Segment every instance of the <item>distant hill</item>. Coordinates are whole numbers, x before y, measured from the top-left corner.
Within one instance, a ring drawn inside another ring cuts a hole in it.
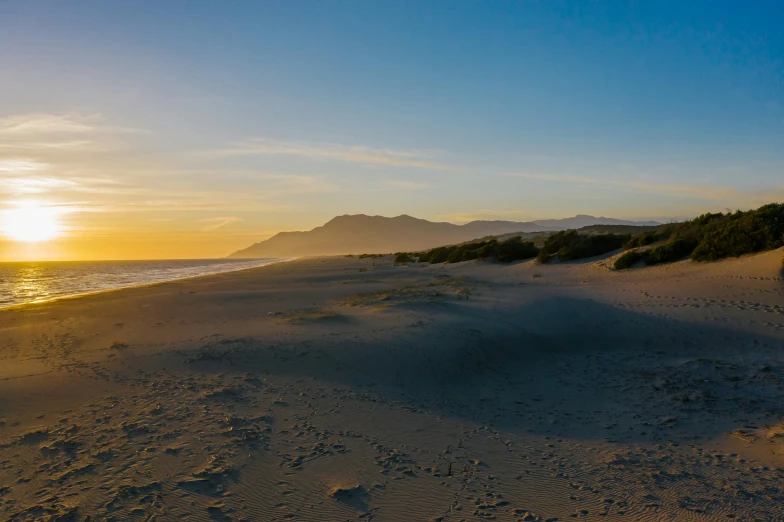
[[[635,225],[646,225],[653,222],[640,223],[588,216],[578,216],[561,220],[548,220],[532,222],[492,221],[475,221],[462,225],[440,222],[433,222],[404,215],[390,218],[379,216],[355,215],[337,216],[324,225],[305,232],[281,232],[271,238],[234,253],[230,257],[239,258],[286,257],[316,255],[331,255],[373,253],[388,253],[400,251],[418,251],[442,245],[458,243],[486,236],[495,236],[512,233],[550,232],[574,227],[570,223],[585,223],[577,227],[600,224]]]
[[[653,221],[638,221],[640,222],[601,217],[596,217],[588,215],[578,215],[571,218],[559,219],[539,220],[532,222],[538,225],[545,227],[559,230],[578,229],[585,227],[599,225],[656,226],[661,223]]]

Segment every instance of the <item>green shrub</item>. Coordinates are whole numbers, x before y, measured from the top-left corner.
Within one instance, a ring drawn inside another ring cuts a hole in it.
[[[437,263],[442,263],[446,261],[452,251],[452,247],[439,247],[430,251],[427,256],[427,261],[434,264]]]
[[[547,238],[538,256],[539,262],[548,262],[556,253],[560,260],[571,260],[592,257],[604,254],[620,248],[632,238],[627,234],[606,234],[582,235],[574,230],[556,232]]]
[[[663,263],[678,261],[688,256],[693,252],[697,245],[696,241],[688,239],[677,239],[653,248],[643,254],[646,265],[653,265]]]
[[[644,259],[644,255],[636,250],[631,250],[618,257],[614,263],[614,268],[617,270],[622,270],[630,268],[636,264]]]
[[[658,231],[650,231],[634,236],[623,246],[624,250],[646,246],[653,243],[667,238],[670,235],[657,230]]]
[[[519,236],[499,242],[495,239],[479,241],[457,245],[438,247],[418,255],[419,262],[442,263],[454,263],[479,259],[497,259],[502,262],[508,262],[536,257],[539,251],[531,241],[523,241]]]
[[[371,258],[370,259],[380,258],[384,257],[384,254],[363,254],[358,256],[360,260],[361,259]]]
[[[478,259],[480,249],[485,256],[490,250],[494,248],[497,243],[498,242],[494,239],[487,241],[481,241],[460,245],[454,248],[447,258],[446,263],[454,263]]]
[[[700,243],[694,250],[691,258],[698,261],[710,261],[730,257],[737,257],[745,254],[778,248],[784,245],[784,204],[768,204],[756,210],[745,212],[740,211],[730,214],[723,215],[721,219],[713,220],[704,227]]]
[[[414,262],[416,260],[408,253],[405,252],[395,253],[394,262],[396,264],[405,264]]]
[[[510,262],[514,261],[535,258],[539,253],[539,249],[530,241],[523,241],[521,237],[516,237],[497,243],[495,250],[494,256],[500,262]],[[480,255],[480,258],[489,257],[494,257],[491,255]]]

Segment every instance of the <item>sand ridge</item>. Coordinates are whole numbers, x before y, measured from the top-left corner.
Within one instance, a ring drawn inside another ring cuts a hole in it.
[[[493,520],[784,520],[784,410],[784,301],[780,251],[712,264],[683,263],[622,272],[611,271],[611,258],[557,265],[474,263],[398,266],[386,259],[310,258],[238,273],[189,280],[0,312],[0,515],[11,520]]]

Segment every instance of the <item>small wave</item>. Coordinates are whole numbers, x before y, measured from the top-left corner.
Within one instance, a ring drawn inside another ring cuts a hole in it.
[[[188,260],[140,261],[13,263],[0,264],[0,308],[4,308],[68,297],[164,282],[237,271],[264,266],[288,259],[246,259],[242,260]]]

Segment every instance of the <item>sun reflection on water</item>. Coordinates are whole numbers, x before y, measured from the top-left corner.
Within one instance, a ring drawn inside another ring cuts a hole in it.
[[[206,260],[142,261],[74,262],[34,262],[0,263],[0,308],[31,303],[38,303],[67,296],[81,295],[114,289],[245,269],[261,266],[280,260],[268,259],[257,259],[253,260]]]

